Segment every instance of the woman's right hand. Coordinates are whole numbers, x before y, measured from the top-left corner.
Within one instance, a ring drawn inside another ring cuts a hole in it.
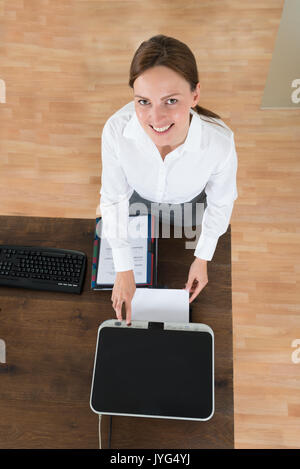
[[[135,278],[133,270],[127,270],[129,271],[117,272],[115,280],[111,298],[113,309],[115,310],[117,318],[122,321],[122,306],[124,302],[125,304],[126,321],[129,325],[131,322],[131,302],[136,290]]]

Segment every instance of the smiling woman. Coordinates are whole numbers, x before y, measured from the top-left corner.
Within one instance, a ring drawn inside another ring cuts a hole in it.
[[[190,91],[193,92],[199,84],[199,79],[196,61],[194,55],[188,46],[182,42],[174,38],[161,35],[157,35],[146,41],[142,42],[136,51],[132,60],[130,68],[129,86],[134,89],[134,82],[141,74],[155,66],[165,66],[172,70],[184,78],[190,87]],[[192,107],[199,115],[220,119],[220,116],[213,112],[196,104]],[[175,91],[174,93],[164,97],[162,99],[175,96]]]
[[[190,303],[207,284],[207,261],[212,259],[219,237],[227,230],[237,192],[236,185],[237,159],[233,133],[217,114],[198,105],[200,97],[200,86],[195,58],[189,47],[177,39],[161,35],[157,35],[142,43],[135,53],[130,68],[129,86],[133,89],[133,100],[113,114],[105,123],[102,134],[102,181],[100,207],[102,218],[102,236],[106,236],[111,247],[116,274],[116,278],[111,299],[118,318],[122,320],[122,304],[125,303],[127,323],[131,318],[131,301],[135,292],[134,263],[128,234],[128,217],[132,203],[141,202],[148,214],[149,205],[159,203],[160,210],[152,212],[155,216],[161,209],[170,213],[170,204],[176,204],[183,209],[183,205],[191,205],[193,226],[196,219],[197,204],[205,202],[201,231],[194,254],[195,259],[190,268],[186,288],[192,293]],[[184,226],[191,226],[191,221],[184,218]]]
[[[191,91],[189,84],[181,75],[169,68],[163,65],[157,65],[146,70],[137,77],[134,82],[135,111],[141,125],[157,147],[163,159],[166,155],[183,143],[187,135],[191,119],[190,116],[190,108],[194,107],[199,99],[200,83],[197,84],[194,91]],[[173,94],[164,95],[169,88],[176,90]],[[139,99],[142,95],[152,97]]]

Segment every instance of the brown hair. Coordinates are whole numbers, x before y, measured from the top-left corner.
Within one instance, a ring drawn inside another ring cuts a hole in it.
[[[131,63],[130,70],[129,86],[132,88],[136,78],[149,68],[160,65],[168,67],[178,73],[190,83],[191,91],[194,91],[199,80],[196,61],[194,55],[187,45],[177,39],[160,34],[152,37],[148,40],[141,43],[135,53]],[[192,109],[202,116],[210,117],[220,119],[222,118],[215,113],[196,104]],[[209,121],[219,125],[217,122]]]

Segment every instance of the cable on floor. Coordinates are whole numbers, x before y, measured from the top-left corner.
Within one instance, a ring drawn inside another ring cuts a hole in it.
[[[99,414],[99,422],[98,426],[99,440],[99,449],[102,449],[102,414]],[[111,445],[112,424],[112,417],[110,414],[109,418],[109,422],[108,441],[108,449],[110,449]]]

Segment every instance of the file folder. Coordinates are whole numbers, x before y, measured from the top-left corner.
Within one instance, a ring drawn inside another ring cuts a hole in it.
[[[96,217],[96,226],[93,247],[91,288],[94,290],[112,290],[114,283],[115,274],[111,251],[106,240],[101,237],[102,229],[102,217]],[[138,222],[140,217],[144,219],[140,221],[146,222],[147,234],[146,245],[146,249],[143,253],[144,258],[142,260],[146,269],[144,281],[140,281],[136,280],[136,287],[151,288],[155,288],[157,285],[157,272],[158,250],[157,226],[158,220],[154,215],[149,214],[147,215],[129,215],[130,221],[133,219]],[[101,281],[101,277],[103,277],[101,269],[107,269],[107,267],[110,271],[107,276],[111,281]],[[138,262],[133,262],[135,263],[134,270],[135,278],[138,278]],[[129,238],[133,251],[137,239]],[[105,242],[105,257],[104,252],[101,248]],[[134,251],[133,257],[135,261]]]

